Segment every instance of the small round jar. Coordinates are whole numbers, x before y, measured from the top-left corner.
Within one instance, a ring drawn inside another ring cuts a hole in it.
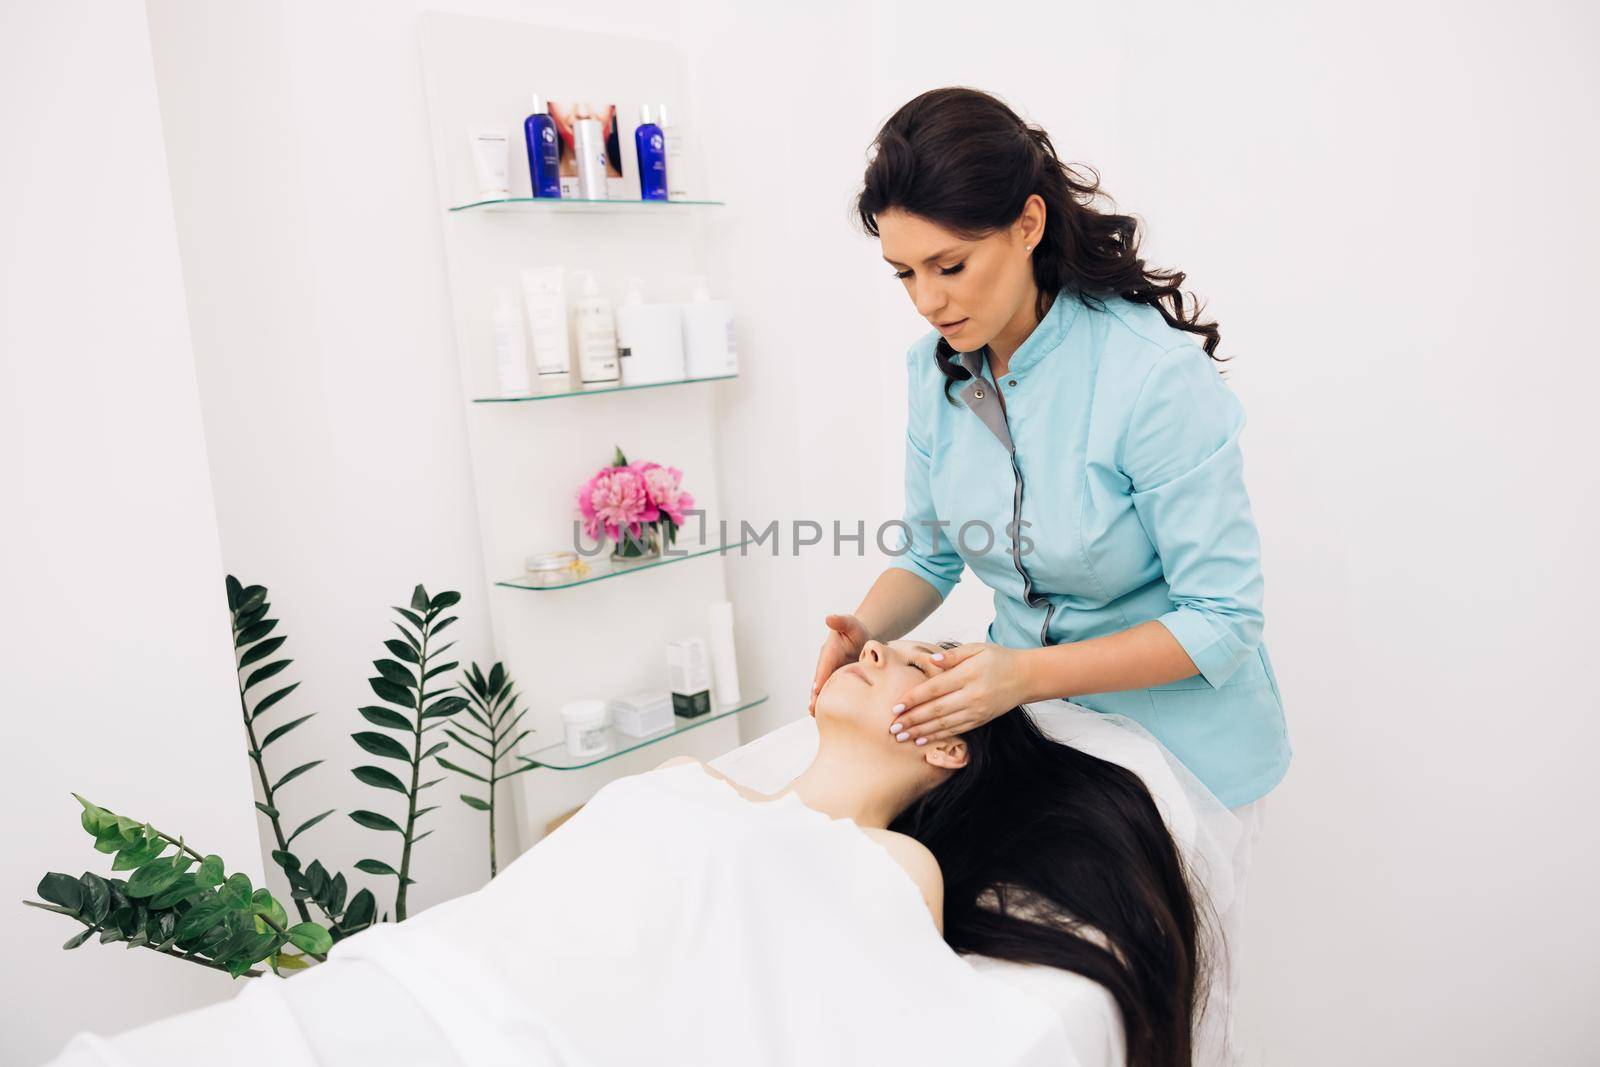
[[[562,550],[540,553],[527,558],[525,565],[526,576],[531,583],[539,585],[557,585],[566,584],[580,579],[588,573],[588,568],[575,552]]]
[[[564,726],[566,747],[571,755],[579,757],[598,755],[610,750],[610,742],[606,732],[609,721],[609,704],[603,699],[581,699],[562,705],[561,715]]]

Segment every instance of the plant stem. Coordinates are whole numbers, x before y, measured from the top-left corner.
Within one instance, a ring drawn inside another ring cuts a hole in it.
[[[406,905],[410,863],[416,815],[421,756],[423,741],[422,729],[426,698],[427,672],[427,645],[431,623],[424,617],[424,625],[421,629],[418,671],[417,704],[414,726],[414,746],[412,760],[412,776],[408,799],[408,811],[395,905],[396,923],[406,919]]]
[[[264,803],[273,812],[277,811],[270,783],[264,768],[263,756],[254,732],[252,719],[245,701],[245,693],[241,687],[239,697],[249,745],[249,754],[254,764],[264,797]],[[288,845],[278,814],[268,814],[269,819],[279,851],[288,852]],[[293,897],[293,902],[302,921],[312,921],[309,912],[303,900]],[[240,670],[238,663],[238,650],[236,646],[236,681]]]

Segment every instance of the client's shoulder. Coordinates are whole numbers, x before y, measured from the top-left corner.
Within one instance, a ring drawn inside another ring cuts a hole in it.
[[[922,842],[908,835],[885,829],[869,827],[863,829],[866,834],[885,848],[913,880],[927,905],[937,928],[943,934],[942,900],[943,896],[943,876],[937,858]]]

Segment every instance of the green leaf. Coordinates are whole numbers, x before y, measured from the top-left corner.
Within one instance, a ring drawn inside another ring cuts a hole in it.
[[[256,890],[252,897],[252,909],[258,915],[264,916],[281,928],[288,928],[288,917],[282,905],[271,894],[267,889],[261,888]]]
[[[98,924],[105,919],[110,910],[111,902],[110,887],[104,879],[86,871],[80,878],[80,885],[82,901],[81,916],[92,923]]]
[[[316,713],[311,713],[279,726],[267,734],[260,743],[260,749],[263,750],[273,742],[313,717]]]
[[[431,602],[431,610],[436,611],[450,608],[461,601],[461,593],[453,591],[446,591],[435,596]]]
[[[261,812],[270,818],[275,819],[279,817],[279,811],[275,807],[259,801],[254,804]]]
[[[433,667],[426,671],[423,677],[424,683],[438,675],[459,667],[459,662],[452,661]]]
[[[260,682],[275,676],[291,664],[292,660],[276,661],[258,669],[250,674],[245,682],[244,689],[247,690]]]
[[[406,641],[391,639],[384,641],[385,646],[399,659],[412,664],[419,664],[420,656],[410,643],[409,635],[406,635]]]
[[[411,755],[403,745],[391,736],[373,731],[361,731],[351,735],[352,739],[364,750],[378,756],[409,762]]]
[[[374,660],[374,665],[379,671],[382,676],[395,683],[404,686],[414,686],[418,683],[415,675],[403,665],[393,660],[387,659]]]
[[[158,856],[166,847],[166,842],[159,837],[151,836],[124,848],[117,853],[112,869],[116,871],[131,870],[144,865]]]
[[[252,722],[257,719],[273,706],[286,697],[298,687],[301,682],[296,682],[272,693],[260,700],[254,707],[251,713]]]
[[[62,873],[51,872],[46,874],[37,886],[36,891],[43,900],[70,910],[73,914],[77,914],[82,906],[82,886],[79,880]]]
[[[402,828],[391,819],[379,813],[363,810],[357,810],[349,813],[349,817],[360,825],[370,829],[391,831],[404,833]]]
[[[455,764],[446,760],[442,757],[438,757],[437,762],[442,766],[448,769],[487,784],[489,780],[484,776]]]
[[[229,907],[216,897],[201,902],[185,912],[178,921],[178,928],[174,933],[178,934],[178,941],[189,941],[190,937],[197,937],[217,925],[229,911]]]
[[[374,724],[382,727],[410,732],[414,730],[413,722],[407,717],[384,706],[367,706],[359,709],[360,714]]]
[[[225,872],[224,863],[220,856],[211,854],[205,856],[202,860],[196,875],[197,884],[208,887],[212,887],[222,884],[225,878]]]
[[[339,928],[344,934],[352,933],[371,925],[376,915],[375,895],[368,889],[362,889],[351,899],[349,907],[345,909],[340,919]]]
[[[390,789],[405,794],[407,790],[403,783],[394,775],[388,771],[381,768],[370,766],[360,766],[352,769],[353,775],[366,784],[381,788]]]
[[[86,928],[63,943],[62,948],[65,950],[75,949],[85,943],[97,931],[92,927]]]
[[[331,948],[333,943],[331,935],[325,927],[313,922],[303,922],[288,929],[289,939],[295,946],[305,952],[318,955],[325,955]]]
[[[427,595],[423,584],[419,583],[414,589],[410,606],[412,610],[420,612],[428,610],[430,601]]]
[[[431,757],[442,751],[448,747],[448,742],[441,741],[431,747],[421,755],[420,759],[426,759]]]
[[[286,636],[277,636],[259,643],[255,645],[241,657],[238,667],[242,668],[263,659],[277,651],[287,640]]]
[[[129,879],[125,888],[126,894],[132,898],[146,898],[155,896],[169,887],[183,874],[184,867],[176,864],[178,856],[153,860],[136,870]]]
[[[265,621],[249,626],[239,632],[236,638],[236,648],[241,648],[258,640],[267,635],[277,624],[277,620],[265,620]]]
[[[386,863],[373,859],[362,859],[355,864],[356,868],[366,873],[377,875],[398,875],[398,872]]]
[[[218,891],[218,898],[226,907],[238,910],[247,909],[251,905],[253,890],[249,877],[240,871],[228,878]]]
[[[148,903],[150,908],[157,909],[169,908],[198,893],[206,891],[207,887],[198,886],[193,875],[181,875],[167,888],[150,898]]]
[[[423,719],[433,718],[454,715],[467,705],[467,699],[459,696],[448,696],[440,699],[427,707],[422,714]]]
[[[295,768],[282,777],[272,788],[275,793],[286,784],[302,774],[314,768],[325,761],[318,759]]]
[[[335,809],[330,809],[315,816],[303,823],[287,837],[286,844],[291,842],[303,832],[311,828],[332,814],[333,814]]]
[[[382,677],[368,678],[370,686],[379,697],[391,703],[407,708],[416,708],[416,696],[414,690],[390,681]]]
[[[464,794],[461,794],[459,798],[469,806],[480,811],[486,811],[490,810],[490,805],[485,801],[477,797]]]

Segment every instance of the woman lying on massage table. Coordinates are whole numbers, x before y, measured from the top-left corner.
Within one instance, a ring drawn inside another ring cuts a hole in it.
[[[483,889],[340,942],[325,963],[291,979],[260,978],[234,1000],[142,1027],[107,1041],[80,1034],[57,1063],[171,1066],[191,1049],[211,1062],[425,1063],[624,1064],[1076,1064],[1062,1018],[1046,1004],[972,967],[962,952],[1077,972],[1108,989],[1120,1012],[1128,1064],[1190,1064],[1193,1023],[1205,982],[1197,901],[1161,812],[1138,774],[1047,737],[1027,714],[1005,714],[976,729],[920,747],[897,744],[886,731],[891,706],[921,673],[908,654],[917,642],[870,643],[856,663],[834,673],[816,700],[816,758],[788,787],[772,796],[753,791],[687,756],[612,782]]]

